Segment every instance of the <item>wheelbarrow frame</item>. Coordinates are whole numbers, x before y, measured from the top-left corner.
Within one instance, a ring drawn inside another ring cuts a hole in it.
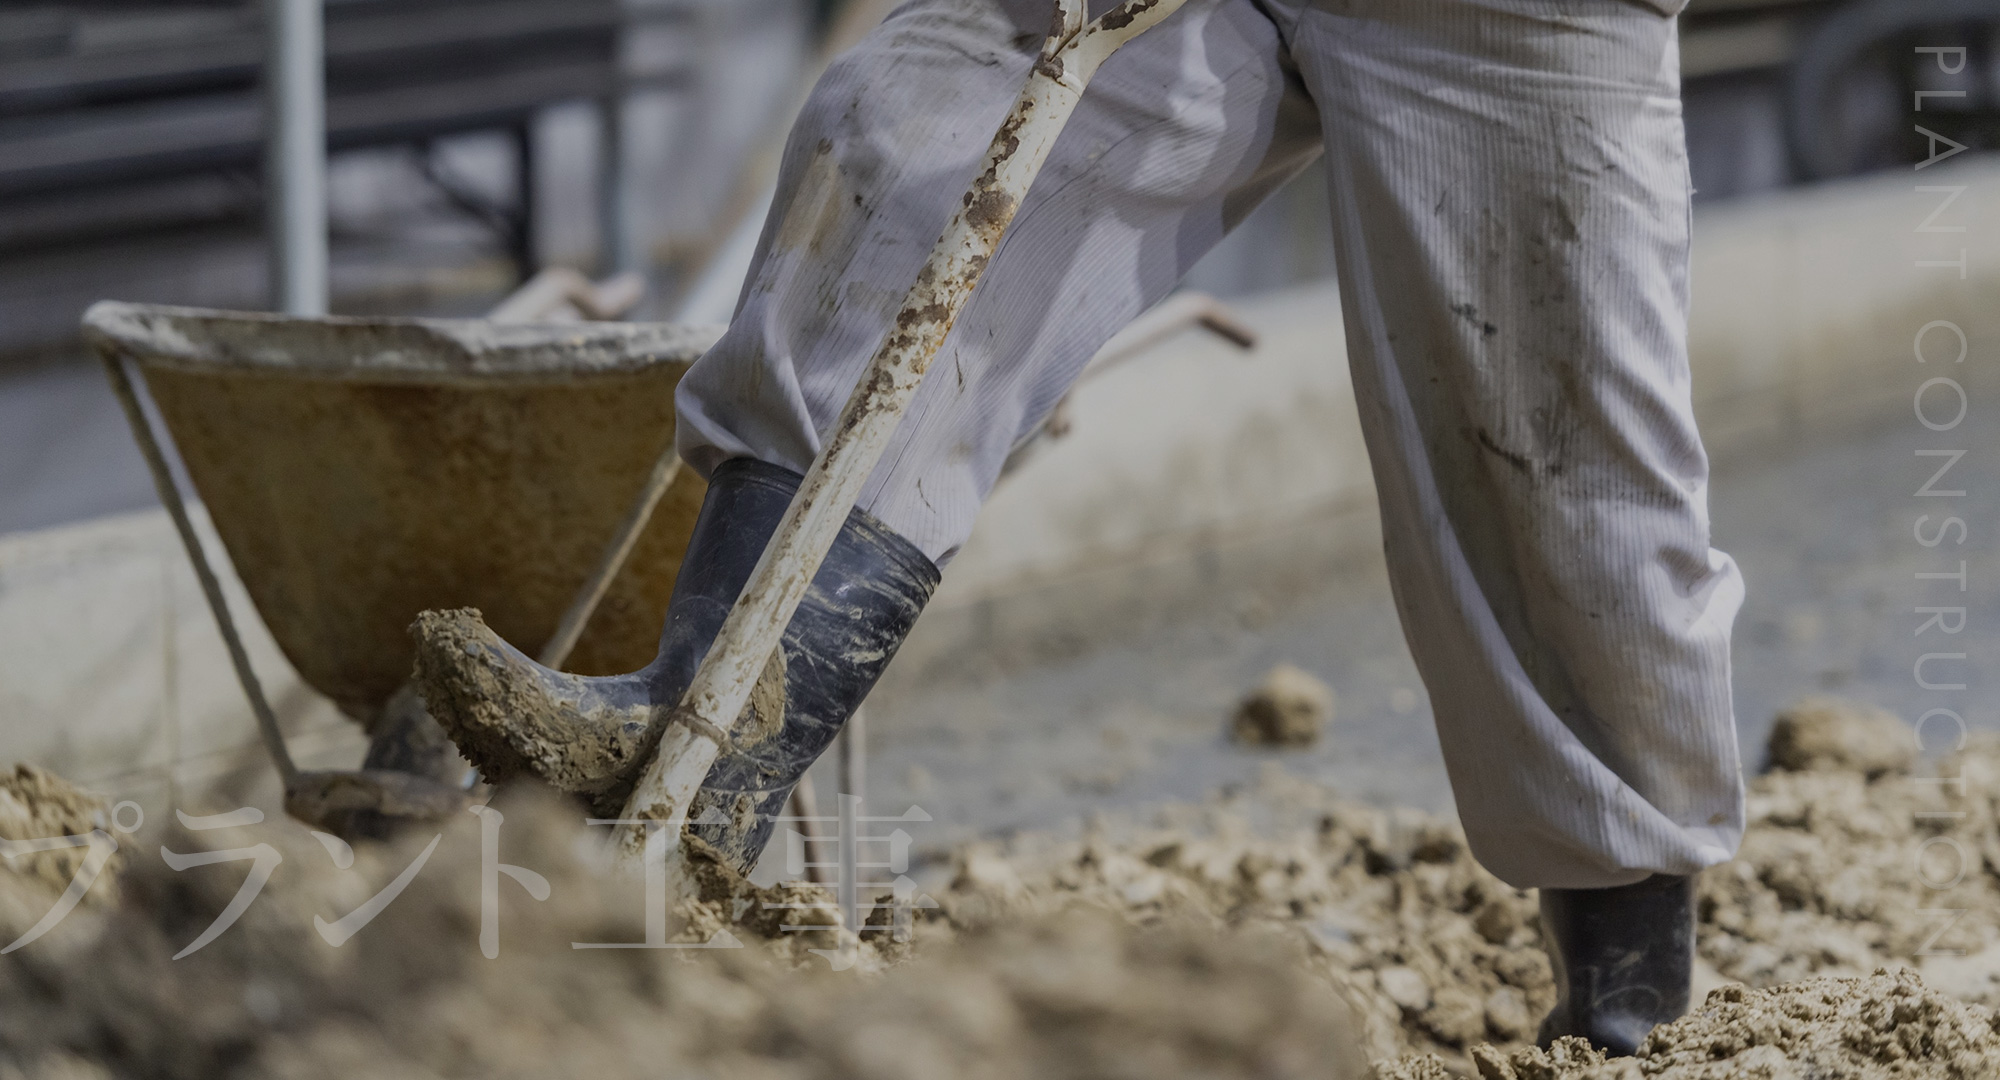
[[[220,628],[266,744],[289,788],[297,774],[166,457],[171,439],[260,615],[303,679],[367,724],[409,673],[409,650],[401,628],[426,606],[481,603],[551,645],[544,656],[560,664],[600,600],[611,592],[623,626],[594,628],[577,657],[585,670],[636,666],[648,660],[703,486],[671,455],[673,386],[720,330],[661,324],[508,325],[474,320],[313,318],[104,302],[85,313],[85,337],[101,357]],[[471,475],[504,505],[429,506],[427,487]],[[442,519],[433,534],[369,516],[425,512]],[[157,433],[127,365],[139,368],[166,432]],[[350,428],[361,453],[333,453]]]

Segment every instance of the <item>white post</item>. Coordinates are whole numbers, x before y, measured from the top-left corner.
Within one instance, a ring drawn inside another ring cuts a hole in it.
[[[645,218],[640,206],[641,195],[631,154],[630,92],[621,74],[617,88],[600,103],[599,218],[601,238],[600,270],[607,275],[630,272],[647,273],[651,256],[645,238],[639,231]]]
[[[326,147],[323,13],[321,0],[264,0],[267,43],[264,76],[266,99],[265,119],[267,228],[272,303],[276,309],[290,315],[319,316],[327,313],[329,288],[326,192]]]
[[[618,26],[615,45],[613,88],[600,102],[599,189],[600,272],[607,275],[629,272],[646,273],[650,260],[649,246],[638,231],[645,216],[639,203],[642,198],[631,152],[632,77],[636,62],[633,56],[634,9],[639,0],[617,0]]]

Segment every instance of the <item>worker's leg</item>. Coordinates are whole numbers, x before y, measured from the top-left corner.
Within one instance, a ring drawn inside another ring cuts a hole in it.
[[[1729,628],[1743,589],[1732,561],[1709,545],[1706,460],[1692,417],[1685,345],[1689,211],[1673,22],[1632,0],[1350,0],[1306,11],[1291,45],[1324,116],[1350,358],[1383,509],[1386,548],[1399,610],[1429,691],[1465,828],[1481,862],[1517,886],[1595,887],[1628,884],[1656,872],[1685,874],[1729,858],[1742,830],[1742,798],[1730,695]]]
[[[1310,6],[1287,28],[1294,54],[1323,113],[1350,358],[1383,512],[1386,553],[1404,630],[1429,690],[1462,821],[1477,857],[1515,886],[1539,886],[1562,998],[1543,1035],[1583,1034],[1607,1049],[1629,1052],[1648,1028],[1685,1010],[1692,956],[1692,873],[1730,857],[1742,831],[1742,799],[1730,695],[1729,630],[1743,590],[1735,565],[1708,543],[1707,464],[1692,417],[1685,339],[1689,213],[1673,22],[1656,7],[1627,0],[1349,0]]]
[[[1318,150],[1318,127],[1302,89],[1283,66],[1275,27],[1251,0],[1201,0],[1124,46],[1096,75],[860,500],[861,506],[941,562],[962,543],[1010,448],[1044,418],[1102,342],[1172,288],[1187,269],[1281,181],[1309,163]],[[729,332],[681,383],[679,448],[691,465],[704,473],[729,457],[751,456],[801,473],[808,467],[958,202],[1029,69],[1053,8],[1049,0],[921,0],[904,6],[821,78],[789,139],[777,198]]]
[[[718,758],[693,809],[699,834],[744,869],[754,862],[789,791],[874,684],[936,583],[935,566],[964,539],[1011,446],[1044,417],[1103,341],[1172,287],[1186,269],[1269,191],[1317,154],[1318,127],[1302,87],[1283,65],[1276,28],[1250,0],[1201,0],[1128,44],[1102,67],[1054,150],[782,642],[782,721],[757,723]],[[679,449],[712,483],[669,609],[658,660],[636,675],[592,680],[542,670],[464,613],[434,617],[420,628],[419,666],[427,702],[469,756],[495,776],[525,769],[614,807],[658,734],[655,706],[678,701],[832,423],[879,343],[1026,76],[1054,8],[1050,0],[920,0],[905,6],[822,78],[791,135],[776,200],[740,307],[726,335],[681,383]]]

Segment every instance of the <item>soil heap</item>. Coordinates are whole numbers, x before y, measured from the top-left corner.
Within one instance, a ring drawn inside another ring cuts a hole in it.
[[[701,898],[676,912],[674,943],[744,946],[694,949],[576,949],[573,944],[646,940],[643,889],[609,873],[573,805],[517,790],[505,797],[496,907],[483,913],[480,821],[446,828],[418,874],[375,919],[336,948],[321,933],[422,857],[432,836],[356,847],[342,870],[337,848],[288,820],[196,833],[169,828],[161,844],[175,853],[267,845],[278,867],[235,924],[203,948],[174,960],[230,904],[251,863],[173,869],[149,853],[133,859],[121,879],[122,901],[81,907],[51,934],[0,959],[0,1077],[370,1078],[708,1075],[757,1078],[1306,1077],[1359,1080],[1366,1075],[1340,995],[1313,972],[1294,936],[1165,920],[1143,927],[1098,908],[959,929],[939,919],[917,924],[901,943],[884,930],[862,944],[838,925],[822,890],[808,885],[760,889],[711,862],[701,867]],[[10,942],[56,900],[67,878],[0,870],[0,936]],[[34,774],[44,797],[82,812],[32,819],[85,830],[104,807],[45,773]],[[549,886],[543,901],[515,883],[536,874]],[[491,916],[495,959],[482,951]]]
[[[1491,1063],[1522,1049],[1554,997],[1532,896],[1499,882],[1472,861],[1455,826],[1414,813],[1355,807],[1273,771],[1255,792],[1162,816],[1153,829],[1113,829],[1066,844],[1035,836],[965,852],[946,906],[954,922],[968,925],[996,906],[1039,911],[1070,896],[1135,917],[1201,917],[1229,926],[1285,925],[1310,940],[1315,968],[1354,1000],[1372,1061],[1429,1051],[1438,1064],[1505,1078]],[[1921,760],[1914,731],[1886,711],[1818,698],[1789,709],[1773,727],[1767,769],[1749,783],[1746,835],[1738,859],[1703,874],[1699,889],[1697,998],[1724,981],[1762,990],[1819,976],[1846,979],[1841,992],[1878,1015],[1926,984],[1924,1012],[1947,1000],[1976,1007],[1951,1019],[1954,1031],[1985,1031],[1965,1054],[1910,1058],[1896,1076],[1956,1077],[1954,1061],[1982,1062],[1994,1043],[1982,1020],[2000,1000],[2000,742],[1977,736],[1935,763]],[[1799,1049],[1799,1076],[1870,1077],[1888,1073],[1842,1071]],[[1677,1078],[1738,1076],[1719,1063],[1709,1072],[1660,1073]],[[1791,996],[1834,993],[1825,982],[1785,988]],[[1529,1059],[1521,1077],[1568,1076]],[[1788,1055],[1806,1043],[1758,1043]],[[1765,997],[1724,1001],[1763,1009]]]
[[[959,849],[947,884],[912,906],[879,909],[862,942],[841,927],[817,886],[758,888],[707,863],[701,899],[677,911],[673,944],[742,944],[745,948],[575,950],[570,943],[641,942],[647,935],[640,887],[607,873],[575,807],[532,789],[505,792],[499,859],[544,877],[551,898],[537,901],[505,865],[492,911],[483,908],[481,823],[468,813],[380,917],[335,948],[314,929],[359,908],[427,850],[428,834],[357,847],[343,870],[334,847],[292,822],[154,838],[51,934],[0,959],[0,1075],[194,1077],[657,1075],[662,1071],[752,1077],[1359,1076],[1376,1060],[1382,1080],[1432,1080],[1458,1072],[1499,1080],[2000,1077],[1994,1018],[2000,937],[2000,743],[1974,741],[1933,766],[1895,748],[1912,734],[1886,713],[1811,701],[1780,719],[1769,771],[1753,780],[1742,857],[1702,878],[1698,949],[1714,991],[1692,1016],[1656,1031],[1639,1059],[1608,1063],[1577,1044],[1539,1052],[1526,1044],[1554,993],[1530,894],[1505,886],[1473,862],[1455,825],[1420,813],[1352,806],[1273,767],[1254,786],[1136,820],[1099,820],[1077,837],[1029,835]],[[13,839],[104,829],[105,808],[47,774],[24,769],[0,785],[0,835]],[[173,960],[232,900],[249,864],[171,870],[149,846],[183,852],[266,844],[283,859],[236,925],[199,951]],[[69,852],[0,863],[0,948],[48,910],[78,864]]]

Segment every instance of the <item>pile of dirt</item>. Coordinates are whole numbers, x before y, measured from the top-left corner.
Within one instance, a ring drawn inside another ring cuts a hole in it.
[[[1753,780],[1743,857],[1702,879],[1698,947],[1711,984],[1732,979],[1689,1018],[1656,1032],[1639,1060],[1608,1063],[1578,1044],[1540,1052],[1527,1044],[1555,992],[1531,894],[1507,887],[1475,864],[1454,824],[1415,812],[1357,807],[1272,767],[1252,786],[1135,821],[1097,821],[1080,836],[1025,835],[961,848],[931,906],[882,907],[858,941],[817,886],[756,887],[700,856],[702,893],[670,922],[670,949],[575,949],[571,943],[643,943],[649,931],[642,885],[610,875],[574,804],[535,790],[506,791],[498,856],[487,856],[474,815],[443,831],[428,862],[374,921],[335,948],[321,934],[425,855],[431,835],[343,850],[289,821],[164,837],[171,852],[268,847],[282,861],[234,927],[197,952],[173,960],[232,901],[250,863],[172,868],[149,854],[130,861],[116,903],[86,904],[55,933],[0,960],[0,1075],[209,1077],[655,1075],[664,1061],[682,1072],[767,1077],[1302,1075],[1356,1077],[1374,1060],[1384,1080],[1433,1080],[1456,1072],[1500,1080],[1959,1077],[2000,1075],[1993,1005],[2000,953],[2000,743],[1972,742],[1933,770],[1893,745],[1911,734],[1885,714],[1820,702],[1788,713],[1772,746],[1775,769]],[[0,837],[101,829],[104,806],[30,770],[0,785]],[[55,900],[75,862],[1,873],[0,917],[8,937]]]
[[[700,865],[701,898],[673,913],[671,943],[701,949],[577,949],[573,944],[646,941],[644,887],[606,873],[599,845],[571,804],[530,792],[508,792],[496,866],[488,867],[478,819],[390,843],[346,850],[289,821],[270,820],[193,833],[170,828],[160,842],[169,851],[227,850],[246,859],[173,871],[161,858],[135,858],[122,877],[123,901],[0,960],[0,1077],[630,1077],[672,1074],[786,1078],[1263,1076],[1362,1079],[1345,1005],[1288,936],[1167,921],[1142,928],[1102,910],[1063,909],[1045,917],[959,930],[940,920],[916,924],[910,941],[861,944],[839,925],[824,891],[805,884],[759,889],[712,862]],[[174,960],[232,902],[260,846],[278,862],[266,885],[230,928],[201,949]],[[420,859],[424,865],[374,920],[335,947],[325,933]],[[48,907],[63,883],[0,872],[0,881]],[[52,798],[86,800],[47,776]],[[498,886],[497,904],[483,902],[482,879]]]
[[[1915,734],[1895,716],[1870,708],[1818,699],[1804,703],[1781,717],[1771,739],[1771,769],[1750,783],[1747,832],[1737,860],[1704,874],[1699,884],[1699,953],[1722,977],[1761,988],[1817,975],[1863,976],[1884,965],[1915,965],[1927,984],[1962,1000],[1989,1006],[2000,1004],[2000,740],[1982,735],[1934,763],[1919,760]],[[1940,727],[1931,737],[1940,743],[1948,736]]]
[[[941,917],[962,928],[1002,923],[1076,905],[1115,910],[1131,921],[1192,920],[1220,928],[1262,927],[1296,934],[1306,945],[1312,969],[1354,1001],[1370,1058],[1390,1058],[1414,1048],[1454,1052],[1483,1041],[1520,1045],[1554,1001],[1553,975],[1541,946],[1533,896],[1501,883],[1472,860],[1460,832],[1448,822],[1410,811],[1381,811],[1344,802],[1273,767],[1266,769],[1255,788],[1201,806],[1172,808],[1144,828],[1106,823],[1090,835],[1069,841],[1034,835],[961,851],[953,885],[938,896]]]
[[[99,848],[111,849],[111,809],[105,801],[80,791],[56,775],[24,763],[8,774],[0,774],[0,840],[23,841],[37,838],[100,835]],[[32,851],[8,843],[0,846],[0,893],[0,948],[5,948],[37,924],[62,895],[93,853],[88,845]],[[101,863],[91,889],[79,899],[78,923],[86,922],[118,899],[117,880],[126,858],[124,851],[111,851],[108,857],[97,855]]]
[[[1565,1039],[1547,1051],[1529,1047],[1506,1052],[1484,1045],[1471,1053],[1481,1080],[1979,1080],[2000,1075],[2000,1036],[1993,1011],[1959,1002],[1925,986],[1915,971],[1882,971],[1860,978],[1818,977],[1758,991],[1734,984],[1718,988],[1687,1017],[1655,1029],[1632,1059],[1608,1060],[1581,1040]],[[1452,1074],[1435,1055],[1408,1058],[1379,1068],[1375,1080],[1451,1080]]]
[[[1252,793],[1163,817],[1153,828],[1111,829],[1068,843],[1033,836],[966,851],[945,905],[956,923],[973,924],[997,911],[1037,910],[1071,897],[1139,919],[1168,916],[1205,918],[1219,925],[1286,925],[1310,939],[1317,968],[1357,1003],[1372,1060],[1428,1051],[1462,1069],[1474,1067],[1470,1051],[1483,1044],[1502,1055],[1522,1050],[1554,996],[1533,897],[1499,882],[1473,862],[1455,826],[1416,813],[1351,806],[1272,769]],[[1913,967],[1934,991],[1989,1009],[2000,1004],[2000,742],[1977,735],[1938,762],[1923,762],[1910,726],[1878,709],[1819,698],[1789,709],[1774,726],[1767,771],[1749,783],[1747,829],[1739,859],[1702,875],[1699,888],[1697,996],[1725,981],[1762,989],[1817,976],[1860,978],[1885,967]]]
[[[33,838],[85,835],[111,829],[110,808],[105,800],[81,791],[53,773],[22,763],[10,774],[0,774],[0,837],[18,841]],[[35,883],[61,894],[87,856],[87,847],[74,847],[15,854],[6,862],[16,884]],[[113,898],[114,893],[91,893],[92,902]],[[108,877],[115,879],[115,870],[122,860],[114,856]]]

